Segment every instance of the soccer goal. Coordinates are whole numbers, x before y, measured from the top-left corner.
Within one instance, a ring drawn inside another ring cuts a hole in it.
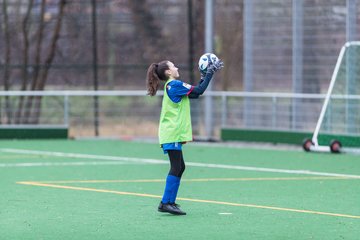
[[[312,139],[305,139],[303,143],[304,151],[329,152],[337,153],[342,152],[349,152],[360,153],[360,42],[347,42],[341,49],[329,86]]]

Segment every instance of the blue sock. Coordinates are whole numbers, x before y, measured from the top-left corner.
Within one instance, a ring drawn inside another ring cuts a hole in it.
[[[177,179],[181,179],[177,177],[172,175],[168,175],[166,179],[166,183],[164,193],[162,200],[162,203],[167,204],[165,203],[170,203],[170,199],[173,192],[174,186],[175,188],[178,181]]]
[[[170,203],[175,203],[175,202],[177,195],[180,184],[180,181],[181,179],[177,177],[176,181],[173,186],[172,191],[170,198]]]

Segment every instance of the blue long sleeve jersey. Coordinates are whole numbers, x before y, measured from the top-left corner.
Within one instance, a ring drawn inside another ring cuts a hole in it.
[[[201,80],[197,86],[193,86],[189,84],[183,82],[179,80],[175,80],[170,82],[167,86],[166,92],[171,100],[176,103],[180,102],[182,97],[184,96],[188,96],[190,98],[199,98],[199,96],[203,94],[208,86],[213,75],[212,73],[207,73]]]

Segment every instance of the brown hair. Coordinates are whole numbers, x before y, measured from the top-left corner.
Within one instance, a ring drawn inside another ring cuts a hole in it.
[[[158,63],[152,63],[149,67],[147,71],[147,75],[146,80],[148,95],[152,96],[156,95],[160,81],[160,80],[164,81],[168,81],[168,77],[164,71],[169,70],[168,62],[170,62],[166,60]]]

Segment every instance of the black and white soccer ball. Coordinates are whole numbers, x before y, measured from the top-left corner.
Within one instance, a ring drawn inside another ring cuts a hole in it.
[[[203,74],[206,74],[208,66],[217,61],[218,59],[218,58],[215,54],[211,53],[204,53],[200,58],[198,63],[198,67],[199,71]]]

